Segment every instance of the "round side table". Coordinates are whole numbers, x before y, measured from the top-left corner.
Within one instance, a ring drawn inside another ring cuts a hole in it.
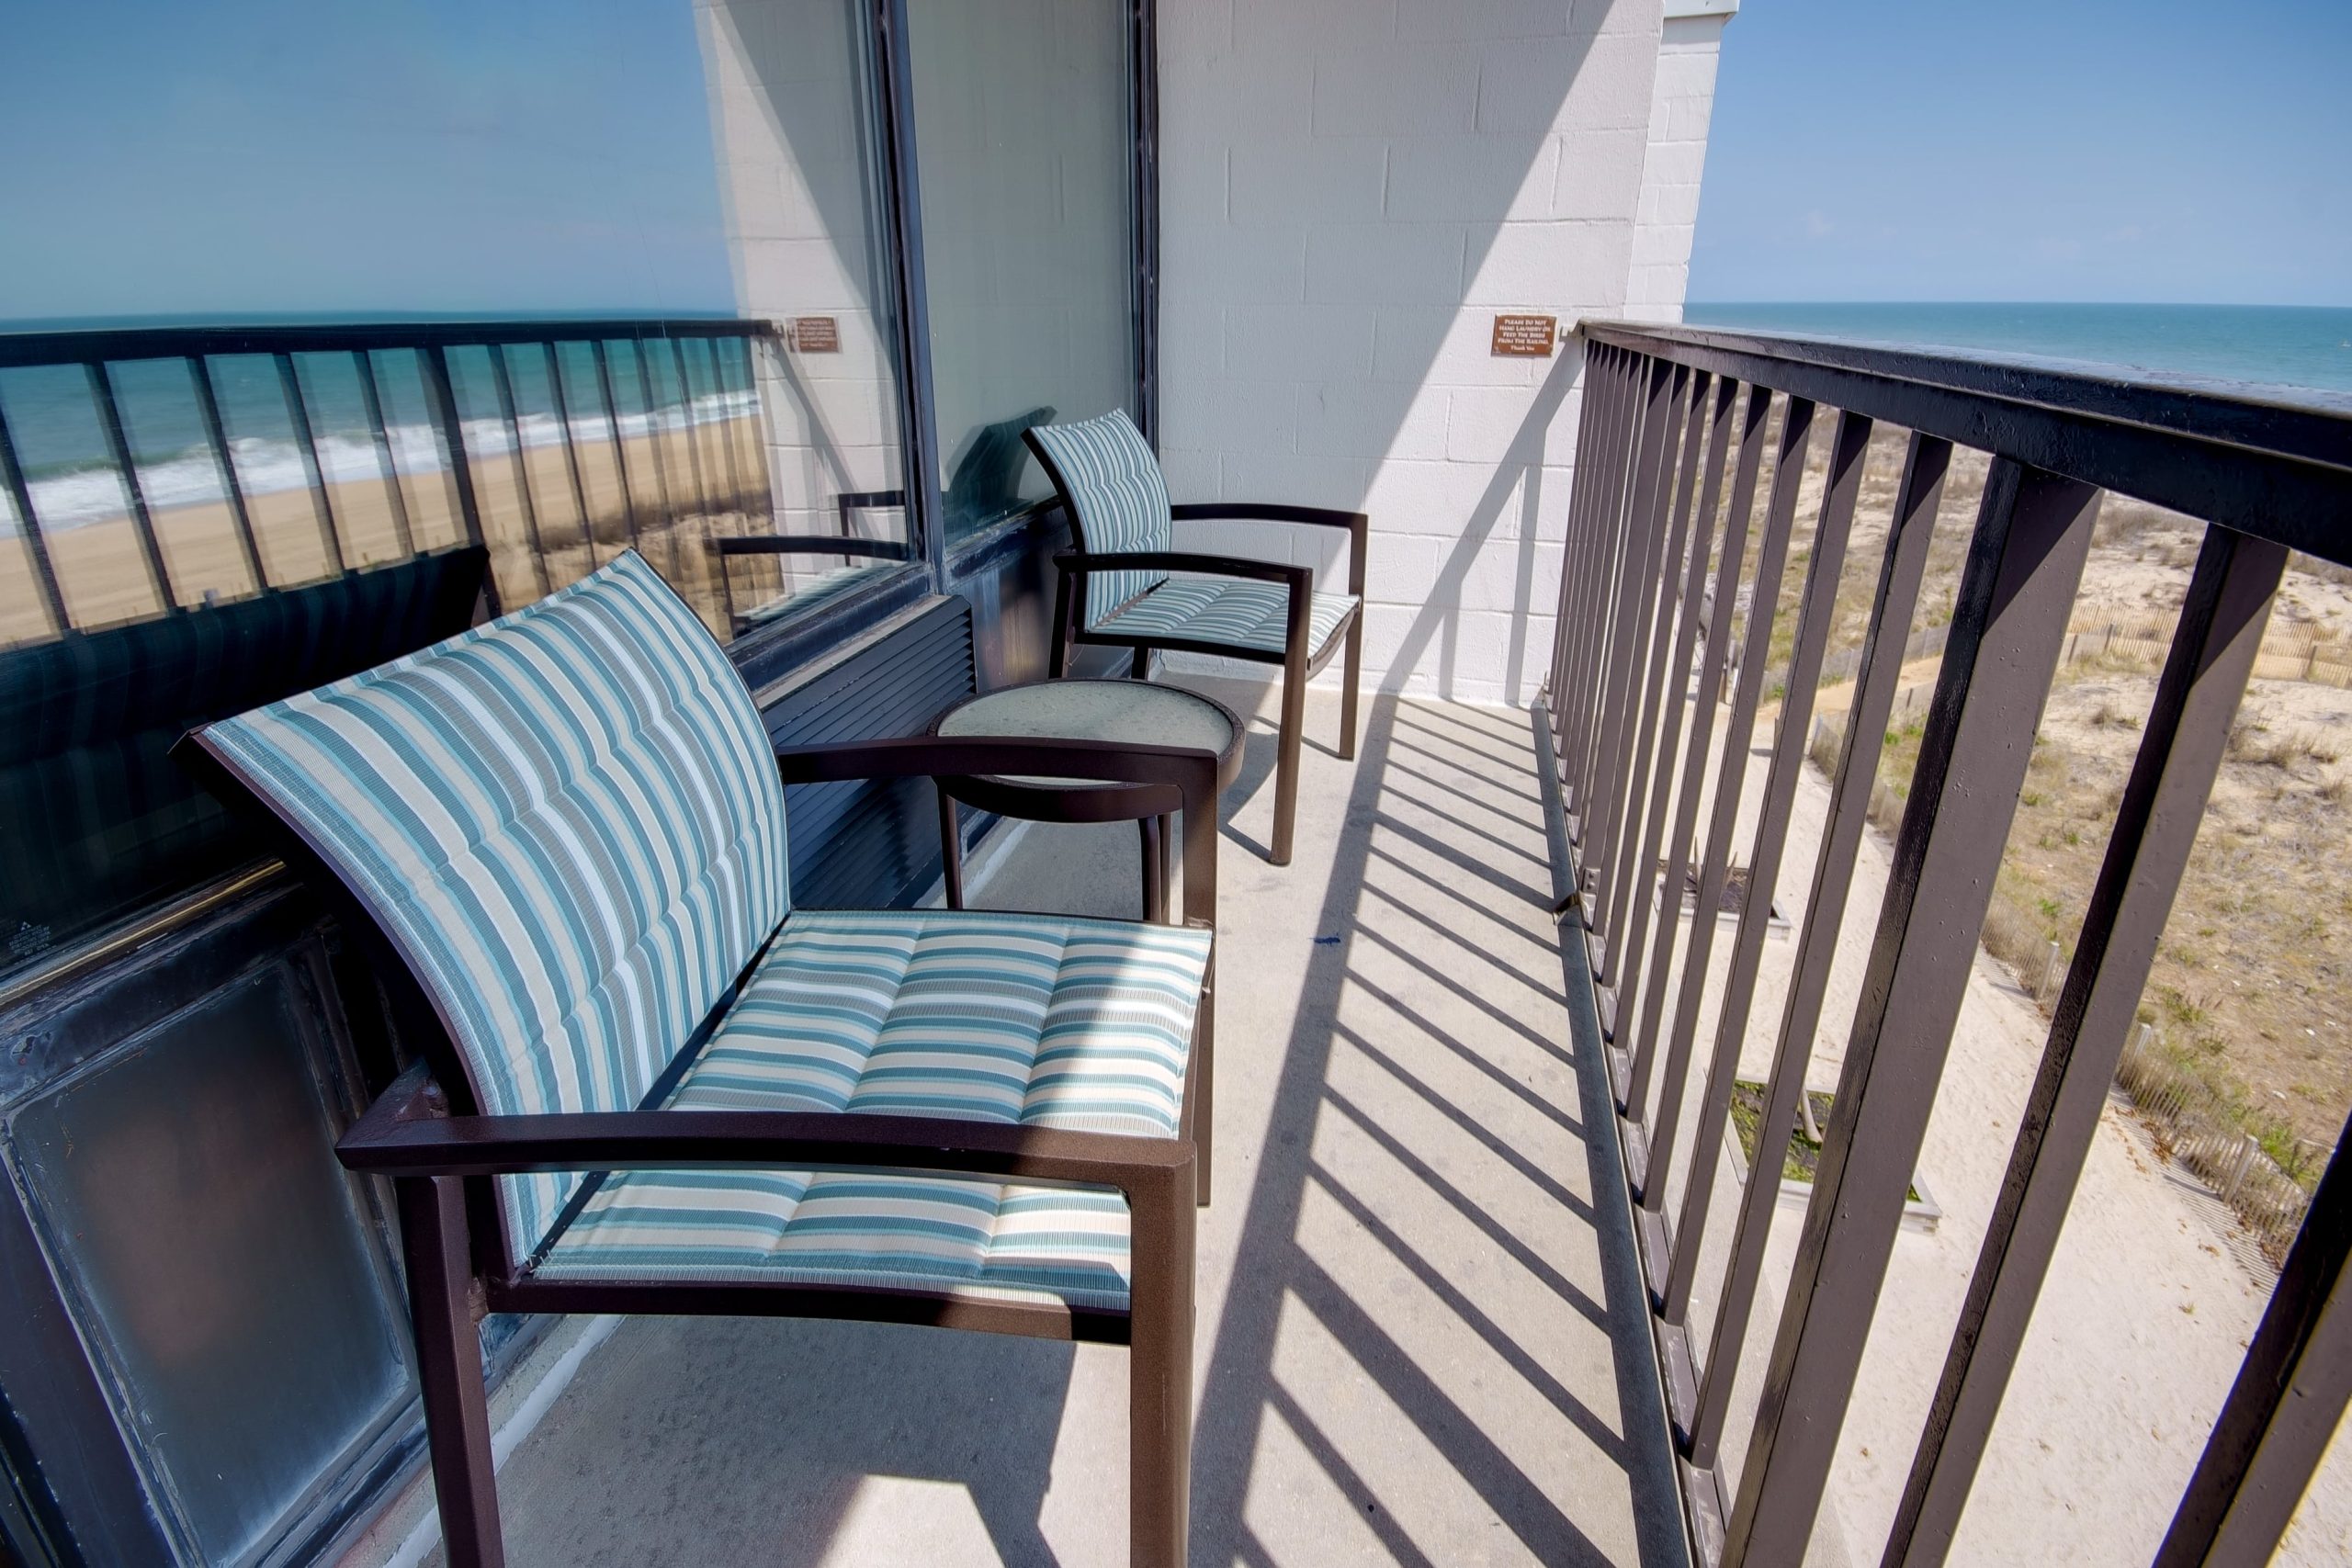
[[[930,727],[933,735],[1075,739],[1197,748],[1216,754],[1220,794],[1238,774],[1246,729],[1236,714],[1214,699],[1177,687],[1137,680],[1066,678],[1023,683],[977,695],[947,708]],[[1021,775],[943,777],[937,780],[947,907],[964,908],[960,840],[955,810],[957,801],[1011,818],[1062,824],[1136,820],[1140,828],[1144,919],[1169,919],[1171,837],[1170,817],[1159,810],[1166,793],[1154,785]]]

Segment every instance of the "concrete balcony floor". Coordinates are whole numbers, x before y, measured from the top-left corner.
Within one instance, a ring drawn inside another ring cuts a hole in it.
[[[1359,761],[1336,758],[1337,699],[1317,692],[1310,705],[1295,863],[1267,866],[1274,749],[1271,692],[1203,681],[1255,719],[1222,851],[1216,1200],[1199,1227],[1193,1561],[1218,1564],[1680,1562],[1684,1545],[1635,1259],[1606,1127],[1587,991],[1564,994],[1529,721],[1510,711],[1387,698],[1371,704]],[[514,1564],[1114,1564],[1125,1561],[1125,1350],[913,1328],[785,1321],[637,1318],[612,1327],[504,1461],[499,1482]],[[1132,829],[1029,827],[986,872],[974,905],[1132,915],[1138,894]],[[423,1486],[353,1559],[416,1561]]]

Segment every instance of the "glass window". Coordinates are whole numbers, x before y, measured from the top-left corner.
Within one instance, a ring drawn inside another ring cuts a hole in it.
[[[694,344],[687,355],[650,367],[657,387],[684,389],[684,405],[729,414],[698,426],[706,439],[667,446],[670,479],[741,499],[699,538],[695,557],[711,564],[722,633],[749,634],[792,613],[835,601],[916,558],[903,465],[896,273],[877,108],[878,83],[866,8],[849,0],[777,6],[748,0],[721,0],[700,12],[716,119],[721,190],[741,313],[777,323],[776,336],[752,344]],[[740,436],[735,410],[758,412],[767,472],[750,478],[757,455]]]
[[[1134,141],[1127,7],[1114,0],[910,0],[910,45],[933,375],[945,530],[951,541],[1008,518],[1050,491],[1019,435],[1029,424],[1086,418],[1136,403],[1131,184]]]

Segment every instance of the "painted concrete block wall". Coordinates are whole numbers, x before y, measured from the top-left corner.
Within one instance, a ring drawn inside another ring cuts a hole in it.
[[[1680,321],[1701,191],[1724,27],[1730,12],[1719,0],[1682,0],[1667,7],[1654,85],[1643,183],[1637,211],[1625,314],[1634,320],[1672,322]]]
[[[1656,0],[1172,0],[1160,7],[1163,460],[1175,498],[1283,501],[1367,510],[1373,517],[1365,676],[1382,689],[1517,703],[1533,695],[1548,659],[1569,491],[1581,350],[1572,339],[1550,360],[1494,357],[1489,338],[1497,312],[1679,319],[1724,6],[1722,0],[1672,0],[1673,20]],[[1341,547],[1324,532],[1190,524],[1179,547],[1290,558],[1336,574]]]

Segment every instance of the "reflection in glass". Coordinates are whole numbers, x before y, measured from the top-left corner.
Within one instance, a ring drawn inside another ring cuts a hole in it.
[[[10,1146],[95,1349],[122,1389],[137,1390],[116,1412],[145,1463],[160,1473],[179,1524],[205,1562],[250,1562],[316,1476],[362,1450],[408,1400],[408,1335],[380,1231],[357,1186],[334,1162],[338,1117],[320,1081],[324,1023],[306,970],[279,962],[207,998],[97,1069],[27,1103],[12,1118]]]
[[[106,626],[160,614],[172,603],[132,517],[129,492],[108,449],[93,378],[83,365],[26,367],[0,373],[0,410],[5,410],[16,459],[37,516],[66,611],[78,626]]]
[[[355,357],[345,353],[312,353],[289,355],[310,434],[310,446],[345,566],[356,567],[399,559],[411,553],[410,530],[403,498],[390,482],[383,454],[374,440],[367,395]]]
[[[246,596],[258,589],[259,561],[250,534],[229,495],[225,471],[209,441],[192,362],[182,358],[116,363],[107,372],[141,489],[178,604],[193,604]]]
[[[207,362],[237,484],[243,492],[269,583],[278,587],[318,580],[340,570],[340,544],[334,539],[332,520],[310,488],[310,457],[301,443],[288,395],[288,378],[280,376],[280,360],[266,354],[214,356]]]
[[[915,556],[903,474],[894,278],[866,9],[847,0],[778,8],[751,0],[719,0],[705,13],[704,47],[718,122],[722,192],[738,265],[737,292],[742,313],[785,323],[783,342],[715,344],[716,357],[697,354],[691,373],[698,397],[724,411],[699,456],[703,477],[736,517],[696,552],[715,568],[721,634],[740,635],[852,593]],[[693,476],[673,462],[670,483]]]
[[[1031,423],[1080,419],[1135,403],[1128,11],[1114,0],[910,0],[910,47],[933,379],[947,536],[952,539],[1009,518],[1050,491],[1019,436]]]
[[[370,368],[384,437],[412,536],[418,549],[433,549],[463,542],[467,535],[447,464],[437,439],[425,385],[422,354],[413,348],[370,351],[361,356]]]

